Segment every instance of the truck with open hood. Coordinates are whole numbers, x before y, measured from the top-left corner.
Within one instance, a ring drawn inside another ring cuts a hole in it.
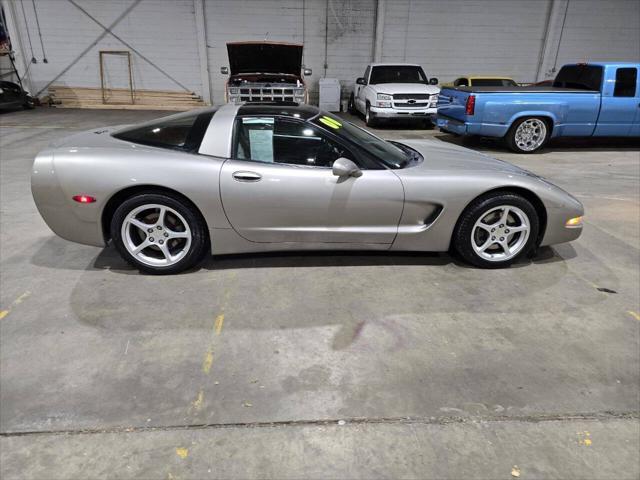
[[[311,70],[306,68],[302,64],[303,52],[303,45],[299,44],[279,42],[235,42],[227,43],[229,67],[221,67],[221,74],[230,74],[225,87],[226,101],[230,103],[259,102],[266,101],[308,103],[308,90],[303,77],[312,74]]]

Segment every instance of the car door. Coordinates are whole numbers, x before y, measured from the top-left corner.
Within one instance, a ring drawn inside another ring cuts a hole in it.
[[[366,90],[368,87],[369,78],[371,67],[367,66],[363,77],[367,85],[356,84],[356,92],[355,96],[356,108],[362,113],[364,113],[366,109]]]
[[[618,67],[615,72],[607,75],[611,75],[616,80],[605,82],[602,92],[601,108],[594,136],[626,136],[633,135],[632,131],[637,131],[638,127],[633,125],[637,121],[640,102],[638,95],[638,69],[634,67]]]
[[[333,175],[331,165],[337,158],[346,157],[356,161],[352,153],[328,133],[309,123],[280,117],[261,116],[257,117],[244,116],[236,119],[233,143],[233,158],[225,162],[221,170],[220,188],[223,207],[229,221],[236,232],[247,240],[255,242],[297,242],[365,244],[391,244],[395,238],[404,200],[404,192],[399,178],[390,170],[363,170],[360,177],[338,177]]]

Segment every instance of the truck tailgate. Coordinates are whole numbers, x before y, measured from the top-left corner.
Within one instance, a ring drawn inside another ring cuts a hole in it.
[[[454,119],[459,121],[464,122],[466,118],[465,112],[467,99],[470,94],[469,92],[453,88],[448,88],[444,87],[440,92],[437,105],[438,109],[438,115]]]

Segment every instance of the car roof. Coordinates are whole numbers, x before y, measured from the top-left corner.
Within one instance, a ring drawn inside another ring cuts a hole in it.
[[[254,103],[246,103],[241,105],[238,110],[237,115],[275,115],[288,116],[307,120],[316,116],[320,113],[320,109],[310,105],[293,102],[256,102]]]

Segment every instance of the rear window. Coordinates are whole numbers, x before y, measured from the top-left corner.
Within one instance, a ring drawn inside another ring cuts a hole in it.
[[[618,68],[616,72],[616,81],[614,91],[614,97],[634,97],[636,92],[637,70],[636,68]]]
[[[499,87],[502,86],[506,87],[517,86],[514,80],[506,79],[473,79],[473,86],[478,86],[482,87],[487,86],[495,86]]]
[[[173,149],[187,152],[196,153],[199,148],[210,121],[215,111],[210,110],[206,111],[189,112],[172,115],[121,130],[112,135],[116,138],[135,143],[163,148]]]
[[[604,69],[600,66],[588,65],[570,65],[562,67],[553,83],[553,87],[587,90],[600,91]]]

